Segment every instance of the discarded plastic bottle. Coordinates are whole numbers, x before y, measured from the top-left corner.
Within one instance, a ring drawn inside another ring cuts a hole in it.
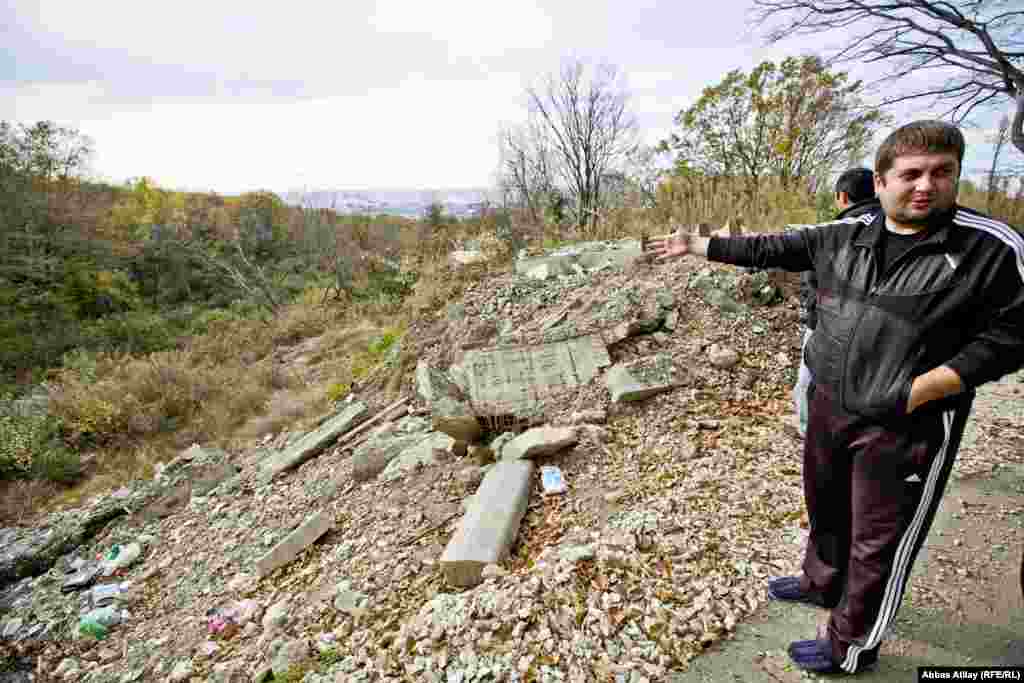
[[[103,640],[107,637],[108,633],[107,627],[93,619],[87,618],[83,618],[79,624],[79,633],[84,636],[89,636],[99,640]]]
[[[113,606],[105,606],[93,610],[86,614],[82,621],[93,621],[105,627],[113,626],[120,623],[122,617],[120,612]]]

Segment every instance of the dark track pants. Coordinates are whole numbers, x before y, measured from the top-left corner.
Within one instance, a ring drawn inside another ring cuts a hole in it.
[[[813,390],[804,453],[804,488],[810,523],[810,534],[803,567],[805,589],[819,592],[832,609],[829,630],[833,658],[847,673],[854,673],[874,662],[884,633],[894,619],[905,590],[913,562],[927,534],[947,482],[974,394],[966,394],[923,406],[911,415],[883,425],[843,411],[834,390],[816,385]]]

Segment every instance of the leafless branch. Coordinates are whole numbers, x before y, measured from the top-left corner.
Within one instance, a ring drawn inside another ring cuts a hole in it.
[[[1011,132],[1011,142],[1024,153],[1024,54],[1021,50],[1024,31],[1024,10],[1006,10],[1007,3],[997,0],[754,0],[753,22],[770,26],[765,35],[771,44],[793,36],[817,34],[842,29],[848,37],[831,58],[835,62],[891,63],[895,68],[873,84],[882,95],[881,104],[886,105],[929,97],[945,102],[947,107],[944,113],[957,122],[963,122],[980,107],[996,105],[1008,98],[1016,103],[1016,114]],[[950,71],[942,85],[908,86],[908,78],[929,69]]]

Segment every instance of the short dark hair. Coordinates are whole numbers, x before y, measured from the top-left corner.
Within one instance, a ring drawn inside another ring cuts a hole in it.
[[[893,131],[883,142],[876,153],[875,173],[882,177],[893,165],[896,157],[909,154],[937,154],[950,153],[956,156],[958,165],[962,167],[966,144],[962,133],[958,127],[943,121],[933,120],[922,120],[907,124]]]
[[[846,192],[851,203],[855,203],[875,197],[874,178],[872,170],[861,167],[847,170],[841,174],[836,182],[835,193]]]

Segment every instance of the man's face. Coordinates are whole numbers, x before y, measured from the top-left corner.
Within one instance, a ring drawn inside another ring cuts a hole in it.
[[[959,164],[954,154],[914,154],[896,157],[892,166],[883,176],[875,175],[875,186],[878,197],[888,218],[896,224],[914,227],[924,224],[928,219],[953,207],[958,192]]]

